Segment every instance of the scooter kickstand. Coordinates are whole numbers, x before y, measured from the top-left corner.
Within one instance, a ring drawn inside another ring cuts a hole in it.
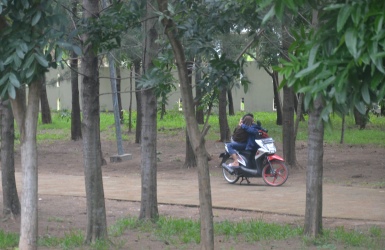
[[[250,182],[248,178],[249,177],[242,177],[242,180],[240,182],[240,186],[245,179],[248,185],[249,183],[250,185]]]

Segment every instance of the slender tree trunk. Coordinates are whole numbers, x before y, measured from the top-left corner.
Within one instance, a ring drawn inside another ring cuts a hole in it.
[[[101,168],[102,164],[100,136],[100,115],[99,92],[99,85],[98,58],[92,45],[87,42],[90,38],[88,34],[83,34],[83,44],[88,44],[84,51],[82,59],[83,76],[82,89],[82,101],[83,117],[82,124],[83,146],[83,153],[87,206],[87,222],[85,242],[88,243],[95,242],[99,239],[107,238],[107,229],[106,214],[104,196],[102,173]],[[97,18],[99,15],[99,1],[95,0],[83,0],[83,7],[86,11],[82,12],[85,19],[92,18]]]
[[[301,93],[298,100],[297,109],[297,114],[295,122],[294,135],[294,140],[296,140],[298,131],[299,123],[303,116],[302,111],[302,107],[304,95],[305,94]]]
[[[78,61],[77,56],[75,52],[72,52],[71,55],[70,65],[71,67],[71,90],[72,102],[71,107],[72,105],[71,116],[71,140],[77,141],[78,140],[82,138],[81,125],[81,113],[80,106],[78,76]],[[76,13],[76,3],[73,9]]]
[[[235,115],[234,104],[233,98],[231,90],[228,90],[227,92],[228,102],[229,114],[230,116],[234,116]]]
[[[188,135],[187,128],[186,130],[186,153],[185,162],[183,166],[185,168],[189,168],[196,167],[197,165],[196,159],[193,148],[192,147],[191,142]]]
[[[123,124],[124,122],[124,114],[122,105],[121,92],[121,70],[119,66],[117,67],[116,68],[116,73],[117,77],[116,81],[117,93],[118,106],[119,112],[120,124]]]
[[[345,127],[345,115],[342,116],[341,132],[340,144],[343,144],[344,143]]]
[[[40,96],[41,111],[42,121],[43,124],[51,124],[52,122],[51,113],[47,95],[46,84],[46,79],[45,74],[43,78],[42,76],[42,84]]]
[[[129,94],[130,98],[129,102],[128,119],[128,128],[129,126],[128,132],[131,133],[132,131],[132,107],[133,87],[133,71],[135,67],[133,66],[131,66],[130,69],[130,92]]]
[[[227,90],[225,89],[221,90],[220,89],[219,98],[219,108],[218,106],[219,111],[219,115],[220,137],[220,141],[223,142],[229,141],[230,139],[231,134],[228,123],[226,110],[227,104],[227,98],[226,100]]]
[[[291,87],[284,86],[283,90],[284,94],[283,117],[283,128],[282,126],[283,134],[283,152],[286,163],[292,167],[296,167],[296,154],[295,150],[294,123],[294,108],[293,91]]]
[[[15,137],[14,128],[14,118],[11,107],[9,101],[0,101],[1,109],[1,169],[2,179],[3,201],[3,216],[6,218],[11,217],[18,217],[20,214],[20,203],[18,195],[15,176],[14,155],[14,141]]]
[[[294,126],[294,112],[295,108],[294,103],[294,92],[292,87],[284,86],[283,89],[283,125],[282,129],[283,135],[283,153],[286,163],[292,167],[297,167],[295,147]],[[283,39],[283,53],[287,53],[289,47],[292,40],[288,34],[285,27],[284,25],[282,29],[283,33],[282,35]],[[284,16],[283,24],[287,25],[288,18]]]
[[[201,80],[201,72],[200,70],[196,70],[195,76],[196,96],[198,100],[198,102],[196,106],[196,119],[199,125],[200,124],[204,124],[204,107],[199,106],[201,105],[200,99],[201,100],[203,94],[202,89],[199,84]],[[201,60],[199,59],[197,59],[195,63],[196,64],[196,68],[200,67]]]
[[[309,113],[308,132],[309,136],[308,139],[308,161],[306,183],[306,201],[305,218],[304,233],[312,237],[317,237],[322,231],[322,190],[323,168],[323,142],[324,130],[323,123],[319,122],[323,108],[321,95],[319,96],[314,103],[314,109]]]
[[[134,61],[135,73],[135,90],[137,109],[136,131],[135,143],[141,143],[141,138],[142,120],[142,94],[140,90],[139,92],[138,85],[138,80],[140,76],[141,73],[140,68],[140,60],[136,60]]]
[[[281,97],[279,91],[279,87],[278,72],[274,71],[273,70],[272,77],[273,81],[274,99],[275,104],[276,108],[277,115],[276,124],[278,125],[282,125],[282,118],[283,120],[282,113],[282,104]]]
[[[41,86],[41,79],[38,79],[30,85],[28,93],[28,103],[26,107],[25,89],[17,89],[16,99],[11,100],[12,109],[20,132],[22,179],[21,213],[19,249],[24,249],[32,250],[37,249],[38,221],[38,205],[37,201],[38,189],[38,168],[37,145],[36,140],[39,105]]]
[[[198,124],[195,115],[194,104],[191,86],[188,79],[188,72],[185,65],[186,61],[182,44],[180,40],[175,36],[177,28],[172,19],[162,18],[162,23],[165,29],[164,30],[170,42],[176,62],[181,88],[181,93],[184,105],[183,108],[184,115],[189,136],[196,158],[197,162],[199,186],[200,221],[201,229],[201,249],[214,249],[214,234],[213,219],[211,194],[210,177],[204,137],[207,130],[202,133],[199,130]],[[167,15],[168,15],[167,10],[168,0],[158,0],[159,10]]]
[[[142,159],[141,166],[141,205],[139,219],[144,220],[149,220],[153,221],[157,220],[159,216],[158,212],[157,195],[157,156],[156,152],[157,140],[157,100],[155,92],[153,88],[142,90],[142,120],[141,143],[141,155]],[[148,0],[146,6],[146,20],[144,23],[144,38],[143,71],[145,73],[154,67],[152,62],[156,55],[158,46],[155,42],[158,36],[158,33],[155,26],[156,20],[150,18],[152,15],[152,8],[155,4],[152,0]]]

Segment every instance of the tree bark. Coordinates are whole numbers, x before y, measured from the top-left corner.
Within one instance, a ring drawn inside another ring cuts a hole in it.
[[[292,167],[296,167],[296,154],[295,150],[294,123],[294,104],[293,91],[291,87],[284,86],[283,90],[284,94],[283,115],[283,128],[282,126],[283,134],[283,152],[286,163]]]
[[[52,122],[51,113],[47,95],[46,84],[46,79],[45,74],[41,79],[42,81],[41,86],[40,101],[41,107],[41,111],[42,123],[45,124],[51,124]]]
[[[219,118],[220,136],[220,141],[223,142],[229,141],[230,139],[231,134],[228,123],[226,110],[227,104],[227,100],[226,95],[227,97],[227,90],[225,89],[221,89],[219,95],[219,105],[218,109],[219,115],[218,113]]]
[[[154,88],[149,88],[142,91],[142,120],[141,143],[141,155],[142,159],[141,164],[141,205],[139,219],[144,220],[149,220],[153,221],[157,220],[159,216],[158,212],[157,195],[157,156],[156,152],[157,140],[157,100]],[[150,18],[152,15],[152,7],[155,4],[153,0],[148,0],[146,4],[146,20],[144,23],[144,35],[143,72],[145,73],[150,70],[154,66],[152,62],[156,55],[158,46],[155,42],[158,36],[158,33],[155,26],[156,20]]]
[[[41,86],[41,78],[30,84],[28,95],[28,103],[26,107],[25,89],[17,89],[16,99],[11,99],[12,110],[18,126],[20,134],[21,163],[22,171],[22,185],[21,208],[21,217],[20,232],[19,249],[24,249],[32,250],[37,249],[38,221],[38,205],[37,201],[38,189],[38,166],[37,145],[36,140],[39,105]]]
[[[181,89],[181,93],[184,105],[183,110],[184,116],[186,120],[186,126],[197,161],[199,188],[200,220],[201,226],[201,249],[214,249],[214,232],[210,179],[208,161],[206,153],[204,136],[207,131],[206,129],[202,134],[199,130],[198,124],[196,119],[191,85],[189,84],[187,67],[185,65],[186,61],[182,44],[180,40],[175,35],[177,28],[175,24],[171,19],[167,19],[167,9],[168,1],[166,0],[158,0],[159,10],[166,14],[166,18],[162,19],[162,23],[165,29],[164,30],[170,42],[176,62]]]
[[[287,164],[292,167],[297,167],[295,147],[294,124],[294,112],[295,108],[294,103],[294,92],[292,88],[285,85],[283,88],[283,125],[282,129],[283,135],[283,152],[284,158]],[[283,53],[287,54],[292,38],[288,34],[284,25],[283,28],[282,39]],[[283,19],[283,24],[285,25],[289,18],[285,17]]]
[[[185,162],[183,166],[185,168],[190,168],[195,167],[197,166],[196,159],[193,148],[192,147],[188,134],[187,129],[186,130],[186,153]]]
[[[82,101],[83,119],[82,124],[83,146],[83,153],[87,207],[87,222],[85,242],[88,243],[95,242],[99,239],[107,238],[107,229],[106,214],[104,196],[102,173],[101,168],[102,164],[100,136],[100,115],[99,92],[99,85],[98,58],[92,45],[88,41],[90,38],[88,34],[83,34],[83,44],[88,44],[84,49],[84,53],[82,59],[83,74],[82,89]],[[99,0],[83,0],[83,6],[84,10],[83,15],[84,19],[93,18],[99,17]]]
[[[117,77],[116,82],[117,92],[118,106],[119,112],[120,124],[123,124],[124,122],[124,114],[122,105],[121,94],[121,70],[119,66],[117,67],[116,68],[116,73]]]
[[[274,99],[275,104],[276,108],[277,115],[276,124],[278,125],[282,125],[282,104],[281,97],[279,91],[279,87],[278,72],[274,71],[273,70],[272,77],[273,81]]]
[[[78,61],[77,56],[75,52],[72,52],[71,55],[70,65],[71,69],[71,90],[72,102],[71,107],[72,105],[71,116],[71,140],[77,141],[78,140],[82,138],[81,125],[81,118],[80,101],[79,96],[78,75]],[[75,10],[76,12],[76,8],[75,6]]]
[[[135,92],[137,108],[136,128],[136,130],[135,143],[141,144],[141,138],[142,120],[142,94],[140,90],[139,92],[138,85],[138,80],[141,72],[140,69],[140,60],[134,60],[135,76]]]
[[[11,107],[9,101],[0,101],[1,107],[1,169],[2,179],[3,201],[3,215],[5,218],[12,217],[18,217],[20,214],[20,203],[18,195],[15,176],[14,155],[14,142],[15,138],[14,123],[14,118]]]
[[[323,145],[324,127],[322,122],[320,122],[321,113],[323,108],[321,95],[315,100],[313,110],[309,112],[308,133],[308,161],[306,181],[306,201],[305,218],[304,233],[309,236],[316,237],[322,232],[322,190],[323,168]]]
[[[228,90],[227,92],[228,100],[228,104],[229,114],[230,116],[234,116],[235,115],[234,104],[233,98],[231,90]]]
[[[204,107],[201,107],[201,103],[200,101],[202,97],[203,94],[202,89],[199,84],[200,84],[201,78],[201,72],[200,70],[196,70],[195,77],[196,96],[196,98],[198,101],[196,105],[196,119],[199,125],[200,124],[204,124]],[[201,62],[200,59],[197,59],[195,63],[197,68],[199,67]]]

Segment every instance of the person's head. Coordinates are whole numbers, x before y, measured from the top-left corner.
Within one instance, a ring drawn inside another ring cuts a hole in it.
[[[246,126],[251,126],[254,120],[253,117],[249,116],[245,116],[243,120],[243,124],[248,125]]]
[[[244,115],[242,119],[243,121],[245,117],[249,116],[253,118],[254,118],[253,114],[252,113],[248,113]]]

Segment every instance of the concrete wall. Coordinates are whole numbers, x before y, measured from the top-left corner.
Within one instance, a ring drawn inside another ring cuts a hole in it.
[[[234,107],[235,111],[240,111],[242,97],[244,100],[244,111],[249,112],[264,111],[269,112],[274,111],[273,106],[273,90],[272,79],[263,69],[259,70],[255,62],[249,62],[245,69],[245,74],[251,83],[247,93],[244,93],[243,87],[233,87],[233,93]],[[49,103],[52,110],[56,110],[71,109],[71,90],[70,75],[68,70],[59,70],[52,70],[46,75],[47,83],[47,91]],[[112,111],[112,100],[110,79],[108,79],[109,73],[108,67],[102,67],[99,72],[100,76],[100,107],[101,111]],[[121,96],[123,109],[128,110],[132,95],[132,109],[136,110],[136,104],[135,93],[130,94],[131,84],[134,91],[135,80],[130,78],[130,71],[122,68],[121,73],[122,77],[121,86]],[[179,99],[181,98],[179,90],[170,94],[167,109],[173,109],[178,108]],[[81,76],[79,79],[79,91],[81,91]],[[60,75],[63,79],[58,81]]]

